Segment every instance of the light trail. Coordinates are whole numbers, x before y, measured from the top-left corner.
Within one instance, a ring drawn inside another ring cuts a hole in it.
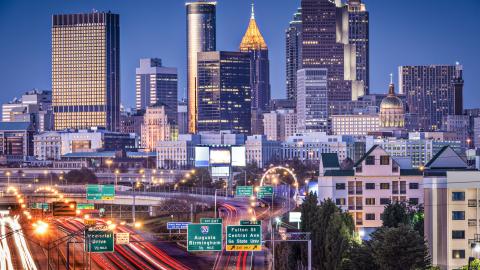
[[[2,264],[2,270],[6,269],[10,270],[14,270],[14,268],[12,262],[10,250],[8,244],[6,233],[5,218],[0,219],[1,230],[2,240],[1,239],[2,245],[2,251],[4,259]],[[4,262],[6,266],[3,266]]]
[[[0,270],[14,270],[11,252],[8,243],[7,238],[6,225],[8,225],[12,231],[11,235],[12,235],[20,259],[22,264],[22,268],[26,270],[37,270],[35,262],[26,242],[25,238],[22,232],[21,233],[22,228],[18,221],[18,217],[13,218],[6,216],[0,218],[1,245],[0,246]]]

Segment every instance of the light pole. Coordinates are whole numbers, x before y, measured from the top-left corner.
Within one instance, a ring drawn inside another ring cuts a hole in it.
[[[114,173],[115,173],[115,179],[114,188],[115,192],[117,190],[118,182],[118,176],[120,172],[117,168]]]
[[[10,186],[10,179],[11,173],[12,172],[8,171],[7,170],[6,175],[8,179],[7,185]]]

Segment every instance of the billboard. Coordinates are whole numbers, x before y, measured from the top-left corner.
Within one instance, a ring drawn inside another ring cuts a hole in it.
[[[245,167],[246,165],[246,150],[245,146],[232,146],[231,150],[232,152],[232,160],[231,165],[234,166],[241,167]]]
[[[220,165],[225,165],[230,166],[231,162],[230,150],[226,148],[210,148],[210,157],[209,161],[211,166]]]
[[[209,151],[210,151],[208,146],[199,146],[195,147],[195,167],[208,167],[209,165]]]
[[[211,176],[214,177],[228,177],[230,174],[230,169],[227,165],[227,167],[212,167],[211,170]]]

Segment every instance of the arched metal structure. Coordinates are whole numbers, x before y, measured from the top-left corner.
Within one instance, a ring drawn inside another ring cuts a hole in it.
[[[296,202],[299,194],[298,187],[300,186],[297,178],[293,171],[289,168],[281,166],[276,166],[270,168],[263,174],[260,182],[260,186],[262,186],[264,185],[264,181],[267,175],[278,170],[282,170],[287,172],[291,175],[294,180],[294,182],[293,186],[295,187],[295,192],[293,198]]]

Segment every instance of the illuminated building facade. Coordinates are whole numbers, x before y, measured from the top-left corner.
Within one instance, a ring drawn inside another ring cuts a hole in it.
[[[170,126],[168,120],[167,111],[166,107],[161,105],[147,107],[142,126],[141,139],[141,146],[148,151],[154,151],[159,141],[171,140],[171,133]]]
[[[190,2],[186,4],[187,22],[187,71],[188,75],[187,86],[188,108],[189,118],[189,133],[196,133],[197,117],[198,110],[197,103],[198,88],[197,85],[198,80],[197,75],[197,54],[200,52],[216,51],[216,2],[210,2],[200,1],[198,2]]]
[[[455,65],[441,65],[419,66],[399,66],[399,88],[400,94],[405,94],[409,108],[409,112],[416,115],[418,125],[414,130],[427,131],[433,131],[441,128],[443,118],[448,115],[459,115],[463,114],[463,67],[458,63]]]
[[[326,68],[310,68],[308,69],[302,69],[298,70],[297,75],[297,130],[304,132],[309,132],[328,131],[328,73]]]
[[[173,124],[177,122],[177,106],[178,86],[177,68],[163,67],[161,59],[155,58],[148,58],[144,59],[140,59],[140,66],[136,70],[136,110],[145,110],[148,106],[152,106],[158,103],[162,103],[165,107],[169,122]]]
[[[286,84],[287,100],[296,100],[297,90],[297,72],[301,67],[301,50],[302,46],[301,37],[301,26],[302,28],[301,8],[299,8],[293,17],[286,32]]]
[[[347,7],[340,5],[340,1],[322,0],[301,0],[302,20],[301,32],[302,46],[301,50],[302,64],[302,68],[323,68],[328,69],[328,100],[355,100],[364,95],[364,82],[357,80],[356,69],[357,54],[356,46],[350,43],[349,37],[348,20],[349,16]]]
[[[236,52],[216,51],[218,52],[202,52],[198,54],[198,131],[217,131],[228,130],[234,133],[249,134],[251,130],[251,108],[250,63],[250,53]]]
[[[364,3],[360,0],[348,0],[347,4],[348,14],[349,38],[349,44],[355,45],[356,69],[356,80],[364,82],[365,94],[369,95],[369,14]]]
[[[120,81],[119,14],[93,12],[88,14],[75,14],[53,15],[52,22],[52,77],[53,107],[55,119],[54,129],[102,127],[112,131],[119,130],[120,108]]]
[[[252,125],[252,134],[263,134],[262,113],[268,109],[271,94],[270,93],[269,70],[268,48],[255,20],[254,7],[252,3],[252,9],[250,21],[248,27],[240,45],[239,48],[241,52],[246,52],[250,53],[251,59],[250,67],[251,93]]]

